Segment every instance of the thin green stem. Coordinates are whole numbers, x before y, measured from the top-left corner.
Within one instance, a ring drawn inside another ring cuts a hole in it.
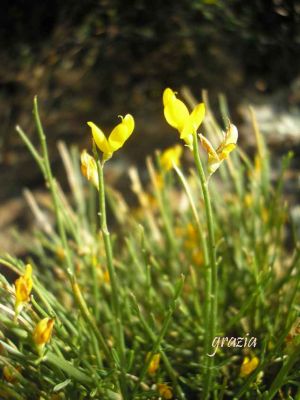
[[[118,354],[120,358],[120,366],[121,370],[120,381],[120,386],[124,397],[126,398],[126,380],[124,367],[126,362],[125,357],[125,344],[124,333],[120,308],[119,295],[120,291],[119,291],[115,269],[113,259],[113,253],[111,239],[107,224],[106,210],[104,177],[103,173],[104,163],[101,163],[99,159],[99,155],[94,143],[93,146],[94,154],[97,160],[97,167],[99,187],[99,220],[105,249],[107,264],[111,287],[112,299],[112,308],[115,319],[115,332],[117,343]]]
[[[204,349],[206,358],[208,353],[210,355],[209,347],[216,333],[217,323],[217,310],[218,304],[217,293],[218,289],[217,270],[217,266],[215,248],[214,225],[213,216],[208,186],[208,182],[206,178],[200,158],[196,132],[193,136],[193,153],[197,171],[199,176],[204,200],[205,210],[207,223],[208,237],[207,236],[208,245],[209,265],[207,269],[206,280],[207,289],[206,294],[206,306],[205,321],[207,325],[205,332],[205,344]],[[209,398],[212,381],[213,357],[209,357],[206,364],[204,387],[204,395],[203,399]]]
[[[174,297],[169,307],[169,309],[165,316],[165,318],[163,322],[162,327],[153,344],[152,348],[142,369],[137,383],[133,391],[132,400],[134,400],[137,391],[140,384],[143,380],[146,374],[153,356],[160,350],[160,346],[162,341],[166,334],[168,329],[171,322],[172,316],[178,304],[178,300],[181,294],[184,282],[184,277],[182,274],[181,278],[177,284],[177,287],[175,291]],[[177,386],[178,394],[180,394],[180,399],[184,399],[184,396],[178,384]],[[172,378],[177,378],[172,373]],[[166,357],[163,358],[166,360]]]
[[[74,296],[81,311],[84,319],[91,328],[93,331],[97,339],[100,344],[105,355],[108,360],[108,361],[112,362],[111,352],[110,351],[102,335],[99,330],[95,321],[89,310],[85,301],[83,297],[80,289],[77,283],[73,277],[72,282],[72,288]]]
[[[270,389],[268,393],[268,400],[272,400],[276,394],[282,386],[284,384],[286,377],[293,366],[299,358],[300,349],[300,345],[298,345],[294,350],[287,358],[284,362],[281,368],[273,382]]]
[[[74,269],[71,259],[69,246],[67,240],[65,228],[62,220],[60,211],[59,206],[59,202],[56,185],[52,173],[49,159],[47,146],[46,139],[39,115],[38,107],[37,96],[35,96],[34,101],[34,108],[33,112],[39,137],[42,148],[43,159],[46,181],[50,189],[51,194],[57,223],[59,234],[64,248],[66,253],[66,258],[67,272],[70,274]]]

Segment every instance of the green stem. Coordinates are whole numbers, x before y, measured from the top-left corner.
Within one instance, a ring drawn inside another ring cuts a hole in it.
[[[81,311],[84,319],[91,328],[93,331],[104,352],[107,359],[111,362],[112,360],[110,351],[102,335],[99,330],[95,321],[89,310],[85,301],[83,297],[80,289],[77,283],[73,277],[72,282],[72,288],[74,296]]]
[[[193,154],[203,194],[205,209],[207,224],[208,235],[207,239],[208,243],[208,248],[209,264],[206,276],[206,306],[205,321],[207,325],[207,329],[205,329],[205,346],[204,344],[205,357],[210,354],[209,347],[216,333],[217,323],[217,308],[218,304],[217,295],[218,288],[217,271],[217,266],[215,248],[214,226],[212,209],[208,187],[208,182],[205,175],[199,154],[198,142],[196,133],[193,134]],[[209,357],[206,364],[204,387],[204,395],[203,399],[207,399],[211,390],[213,361],[213,357]]]
[[[300,345],[299,344],[295,350],[290,354],[283,364],[280,370],[272,384],[268,394],[268,400],[272,400],[281,387],[285,384],[285,380],[289,372],[292,368],[296,361],[298,360],[299,356],[300,349]]]
[[[82,372],[77,368],[75,367],[69,362],[62,358],[57,356],[52,353],[48,352],[46,356],[45,355],[45,360],[61,369],[62,370],[71,378],[73,378],[84,385],[88,385],[92,383],[93,381],[92,377],[89,376]]]
[[[99,185],[99,217],[101,230],[105,249],[107,264],[111,287],[112,299],[112,308],[115,319],[115,331],[117,342],[117,348],[121,363],[121,367],[120,386],[125,399],[127,393],[124,367],[126,362],[125,357],[125,344],[124,333],[120,308],[119,295],[120,291],[118,287],[115,269],[113,259],[113,253],[111,239],[107,224],[106,210],[104,177],[103,173],[104,163],[101,163],[99,159],[99,155],[94,143],[93,146],[94,153],[97,160],[97,166]]]
[[[178,375],[176,371],[174,370],[168,357],[162,348],[160,348],[159,351],[162,358],[164,364],[169,375],[176,390],[177,395],[180,400],[184,400],[186,398],[180,385],[178,381]],[[155,344],[157,340],[157,337],[153,330],[144,317],[141,311],[136,299],[134,295],[132,293],[132,299],[134,302],[134,306],[137,313],[137,315],[146,333],[151,341]]]
[[[39,115],[38,107],[37,96],[35,96],[34,101],[34,109],[33,111],[37,129],[42,148],[43,157],[44,165],[44,170],[47,183],[50,189],[51,194],[54,207],[57,224],[60,237],[61,237],[62,243],[66,253],[66,259],[67,271],[69,275],[73,272],[74,268],[71,260],[70,251],[67,240],[66,235],[65,228],[62,220],[60,211],[56,185],[52,173],[48,153],[46,139]]]
[[[182,275],[176,287],[174,297],[169,307],[169,309],[165,316],[162,327],[153,344],[152,348],[142,369],[138,380],[133,392],[131,399],[134,400],[137,391],[140,384],[143,380],[148,370],[151,360],[155,353],[161,352],[160,348],[162,341],[166,334],[172,319],[173,314],[178,304],[179,298],[181,294],[184,282],[184,276]],[[180,399],[184,400],[184,395],[181,390],[178,384],[176,388]],[[171,377],[177,382],[176,376],[172,372]],[[164,362],[169,359],[164,356]],[[172,368],[168,363],[168,365]]]

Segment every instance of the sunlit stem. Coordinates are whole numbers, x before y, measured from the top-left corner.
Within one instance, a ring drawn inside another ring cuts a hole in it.
[[[97,162],[97,166],[99,186],[99,220],[105,249],[107,265],[110,280],[112,299],[111,297],[112,305],[112,309],[115,320],[115,334],[116,336],[118,353],[120,357],[121,364],[120,366],[122,371],[120,384],[123,395],[125,390],[125,371],[122,369],[125,364],[125,344],[124,335],[121,312],[120,311],[119,292],[113,258],[113,253],[111,239],[107,224],[105,193],[105,188],[103,171],[105,162],[101,163],[98,152],[94,143],[93,144],[93,151]]]
[[[210,348],[212,341],[216,334],[217,314],[217,289],[218,291],[217,282],[217,266],[215,248],[214,228],[213,221],[213,216],[208,186],[208,182],[204,172],[199,154],[199,150],[196,131],[193,136],[193,153],[197,171],[199,176],[203,195],[207,223],[208,237],[207,235],[208,249],[209,263],[206,274],[206,285],[205,330],[205,340],[204,347],[205,357],[207,360],[205,372],[204,389],[204,395],[203,399],[208,399],[212,381],[213,357],[208,357],[207,354],[210,354]]]

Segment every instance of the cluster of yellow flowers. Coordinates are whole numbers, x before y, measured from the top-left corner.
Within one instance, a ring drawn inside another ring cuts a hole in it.
[[[33,287],[32,270],[32,266],[28,263],[25,268],[24,274],[19,277],[15,282],[15,312],[16,318],[20,313],[25,304],[29,303],[30,299],[30,295]],[[37,347],[38,352],[42,353],[43,350],[46,343],[50,341],[51,336],[54,324],[54,319],[46,317],[38,322],[35,327],[32,334],[33,341]]]
[[[156,385],[158,391],[160,395],[163,399],[169,400],[173,398],[173,392],[171,387],[165,383],[159,383]],[[156,352],[151,358],[148,368],[148,372],[151,376],[155,375],[159,368],[160,360],[160,354]],[[149,360],[150,354],[148,354],[146,360]]]
[[[184,102],[177,98],[176,94],[171,88],[166,88],[163,93],[163,99],[164,113],[166,120],[171,126],[179,131],[180,137],[189,148],[193,149],[193,136],[196,135],[199,128],[205,117],[205,103],[198,103],[190,113]],[[103,154],[103,163],[112,157],[113,153],[122,147],[133,132],[135,124],[132,114],[127,114],[117,126],[113,129],[108,138],[98,126],[92,122],[88,122],[94,141],[98,148]],[[237,129],[233,124],[229,124],[226,133],[223,133],[223,139],[218,148],[215,150],[209,140],[201,134],[199,135],[201,143],[208,156],[208,169],[209,175],[213,174],[236,146],[238,135]],[[81,155],[81,167],[83,175],[98,189],[98,178],[97,165],[95,159],[84,150]],[[182,148],[177,145],[165,151],[161,158],[162,167],[167,171],[173,167],[173,164],[178,165],[182,152]]]

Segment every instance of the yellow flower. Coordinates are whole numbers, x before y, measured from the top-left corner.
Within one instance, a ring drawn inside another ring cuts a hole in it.
[[[179,144],[174,146],[169,148],[165,150],[162,154],[160,159],[162,168],[166,171],[168,171],[172,169],[174,163],[175,167],[180,165],[180,160],[182,153],[182,148]]]
[[[162,384],[157,384],[158,391],[160,395],[161,395],[163,399],[169,400],[173,398],[172,388],[166,384],[164,383],[160,383]]]
[[[154,375],[158,369],[159,368],[160,358],[160,354],[154,354],[151,359],[150,363],[148,367],[148,372],[150,375]],[[150,354],[148,354],[147,356],[147,360],[149,358]]]
[[[175,93],[169,88],[164,90],[163,96],[164,114],[167,121],[171,126],[178,130],[180,134],[180,138],[184,140],[188,146],[192,146],[193,138],[193,134],[196,133],[198,129],[204,118],[205,112],[205,107],[204,103],[198,103],[190,114],[187,107],[183,102],[177,98]]]
[[[38,322],[38,323],[35,327],[32,334],[34,343],[36,344],[40,352],[41,352],[45,345],[47,343],[50,341],[53,328],[54,324],[54,319],[53,319],[46,317]]]
[[[132,133],[134,129],[134,119],[131,114],[127,114],[124,118],[121,117],[122,121],[114,128],[107,139],[105,135],[99,127],[92,122],[87,123],[90,127],[92,131],[93,138],[97,146],[103,153],[103,161],[107,160],[112,157],[113,153],[124,145],[125,141],[129,138]]]
[[[97,166],[95,159],[90,155],[88,154],[86,150],[83,150],[81,154],[81,170],[83,175],[90,181],[91,181],[94,186],[98,189],[99,185],[98,173]]]
[[[223,140],[217,149],[215,151],[209,140],[204,137],[201,133],[200,136],[201,144],[208,154],[208,171],[210,175],[214,173],[219,167],[223,161],[223,160],[227,159],[231,151],[235,149],[238,137],[238,131],[235,125],[229,124],[227,131],[222,135],[224,136]]]
[[[245,377],[251,374],[257,367],[259,363],[259,359],[256,357],[249,359],[249,357],[245,357],[241,366],[240,371],[240,375],[241,377]]]
[[[30,264],[27,264],[26,266],[24,275],[20,276],[15,282],[15,312],[17,316],[20,312],[21,312],[22,308],[25,303],[29,302],[30,298],[30,294],[32,289],[33,284],[32,277],[32,268]]]

